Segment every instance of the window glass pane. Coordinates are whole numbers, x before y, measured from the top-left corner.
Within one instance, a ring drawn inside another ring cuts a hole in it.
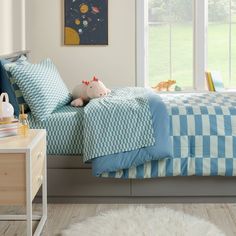
[[[229,61],[230,63],[230,55],[229,51],[230,39],[230,0],[209,0],[209,13],[208,36],[208,71],[212,71],[216,70],[221,72],[223,80],[225,87],[229,87],[230,75],[229,71],[230,66]]]
[[[230,1],[232,0],[208,0],[208,4],[209,18],[209,22],[225,22],[225,23],[229,21],[229,11]]]
[[[169,31],[168,26],[164,25],[150,25],[149,30],[149,61],[148,59],[149,67],[149,85],[154,85],[159,81],[169,79],[170,71],[169,47]],[[157,41],[157,37],[158,35],[158,39]]]
[[[173,25],[172,40],[172,60],[173,64],[172,69],[172,79],[176,80],[179,86],[183,87],[193,87],[193,24],[190,22],[180,22]]]
[[[231,65],[232,71],[231,86],[232,86],[236,87],[236,23],[235,23],[233,24],[232,25],[232,58]]]
[[[149,47],[149,56],[148,60],[149,66],[149,85],[155,85],[159,81],[169,79],[170,71],[170,64],[169,29],[169,24],[167,23],[169,20],[169,6],[168,1],[165,2],[161,0],[149,0],[149,43],[148,41]]]
[[[193,0],[149,0],[149,73],[149,84],[152,85],[156,84],[161,81],[171,79],[176,80],[179,86],[184,87],[192,87],[193,83],[193,17],[192,13],[193,4]]]
[[[231,39],[232,45],[232,64],[231,69],[232,67],[232,77],[231,82],[232,80],[232,86],[236,87],[236,0],[233,0],[232,3],[232,41]]]
[[[220,23],[210,23],[208,30],[208,69],[206,70],[213,71],[220,71],[222,75],[225,87],[229,86],[229,28],[227,24],[226,23],[222,23],[218,22]]]
[[[231,6],[232,18],[232,22],[236,23],[236,0],[232,0]]]

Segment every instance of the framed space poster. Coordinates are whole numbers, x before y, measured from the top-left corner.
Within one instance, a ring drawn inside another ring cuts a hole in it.
[[[64,0],[65,17],[64,22],[64,44],[67,45],[108,45],[108,0]]]

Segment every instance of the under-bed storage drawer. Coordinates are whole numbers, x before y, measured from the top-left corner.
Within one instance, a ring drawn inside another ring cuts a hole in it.
[[[110,179],[99,178],[93,177],[90,169],[48,169],[48,196],[51,197],[57,196],[58,197],[97,197],[95,196],[102,197],[113,197],[130,196],[130,180]]]
[[[232,188],[233,185],[236,184],[236,179],[233,177],[198,177],[192,176],[194,177],[175,177],[161,178],[141,180],[132,180],[132,185],[131,189],[132,193],[132,196],[139,197],[147,197],[145,196],[154,197],[177,197],[214,196],[236,196],[236,188]]]

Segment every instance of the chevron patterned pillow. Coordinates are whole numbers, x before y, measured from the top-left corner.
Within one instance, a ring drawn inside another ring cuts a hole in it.
[[[48,117],[52,112],[61,107],[67,104],[71,101],[71,96],[66,86],[60,76],[58,71],[53,63],[50,59],[47,59],[38,64],[31,64],[24,66],[16,66],[10,69],[10,71],[15,78],[15,80],[21,91],[25,99],[31,110],[33,116],[37,119],[42,121]]]

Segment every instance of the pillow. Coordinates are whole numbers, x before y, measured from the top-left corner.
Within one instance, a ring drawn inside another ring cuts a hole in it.
[[[19,116],[19,110],[20,112],[19,106],[20,108],[22,104],[24,106],[24,110],[25,112],[29,112],[30,110],[27,104],[24,99],[23,95],[15,81],[15,79],[10,72],[10,68],[15,66],[18,65],[24,66],[29,64],[26,57],[25,56],[21,56],[19,59],[13,62],[11,62],[7,60],[2,60],[2,63],[6,71],[7,71],[8,81],[9,87],[11,84],[11,88],[9,88],[9,90],[13,90],[14,94],[14,100],[16,101],[16,105],[14,106],[13,104],[13,106],[16,112],[15,111],[15,115]],[[10,84],[9,82],[10,80]],[[16,106],[16,109],[15,107]]]
[[[29,106],[32,113],[35,118],[41,121],[47,118],[52,112],[61,107],[69,103],[72,99],[70,94],[67,88],[61,78],[56,68],[50,59],[47,59],[42,62],[38,64],[31,64],[24,66],[19,66],[11,67],[10,71],[15,78],[15,80],[21,91],[26,101]]]
[[[9,100],[12,105],[14,109],[14,115],[17,116],[19,115],[19,106],[13,89],[12,88],[10,81],[10,79],[7,72],[4,68],[3,66],[3,62],[1,60],[0,65],[0,93],[7,93],[9,97]]]

